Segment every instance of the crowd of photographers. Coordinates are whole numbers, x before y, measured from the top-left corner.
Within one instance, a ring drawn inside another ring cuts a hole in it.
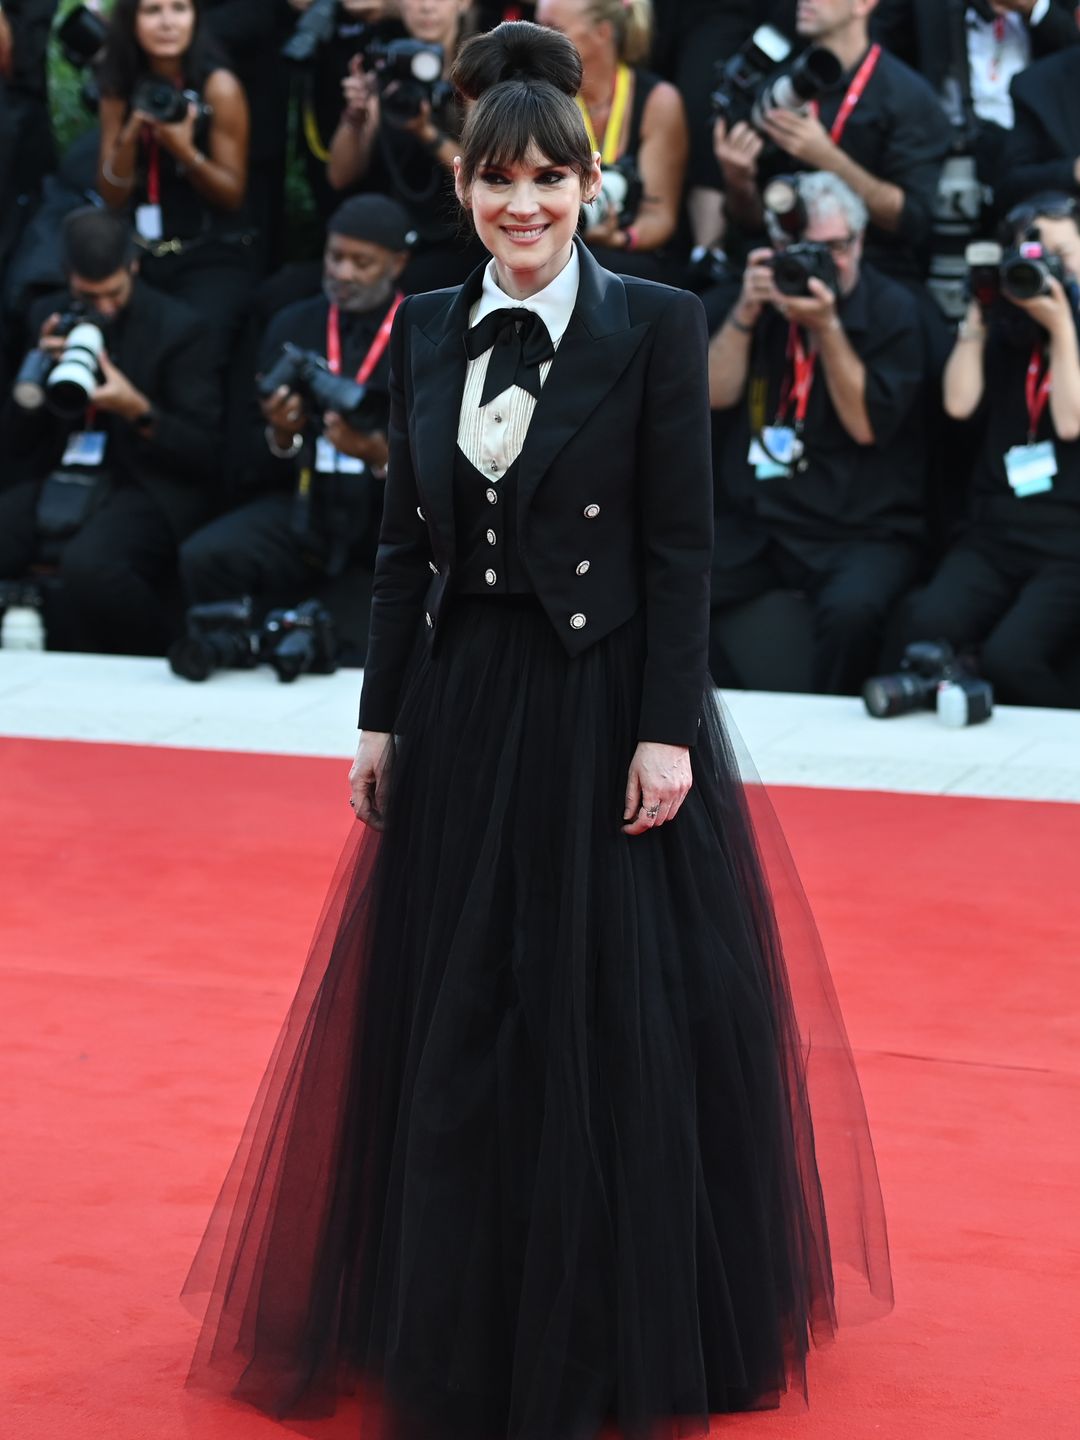
[[[721,685],[863,694],[876,715],[934,703],[951,724],[985,719],[991,701],[1080,706],[1080,8],[1063,0],[542,0],[531,5],[434,0],[0,0],[0,643],[169,656],[177,673],[203,679],[219,666],[271,663],[283,679],[361,661],[386,462],[389,330],[402,295],[462,281],[484,257],[456,208],[451,171],[463,114],[445,78],[462,39],[503,19],[530,18],[565,32],[583,56],[582,113],[604,165],[604,189],[582,218],[582,238],[609,269],[697,290],[709,316],[716,508],[711,669]],[[49,33],[68,75],[78,74],[87,125],[58,155],[49,118]]]

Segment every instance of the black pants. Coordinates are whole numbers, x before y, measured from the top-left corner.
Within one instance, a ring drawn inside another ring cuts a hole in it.
[[[779,588],[804,590],[812,607],[815,645],[812,670],[815,690],[820,693],[853,694],[874,670],[890,608],[913,581],[918,567],[918,550],[903,541],[870,541],[830,544],[800,544],[798,554],[774,541],[756,558],[731,569],[713,569],[713,612]]]
[[[175,584],[176,544],[170,525],[157,503],[135,484],[118,487],[64,547],[59,566],[64,631],[75,648],[103,653],[161,655],[169,640],[173,626],[169,598]],[[25,482],[0,493],[0,578],[21,578],[34,560],[37,542],[35,514],[39,485],[35,482]]]
[[[151,286],[185,302],[199,313],[208,327],[219,334],[224,353],[231,347],[252,305],[260,258],[253,244],[210,240],[182,252],[155,257],[147,253],[141,257],[140,274]]]
[[[300,538],[293,531],[291,521],[294,498],[290,492],[261,496],[203,526],[183,543],[180,552],[180,573],[185,602],[193,605],[250,595],[271,603],[295,603],[326,578],[319,564],[306,557]]]
[[[903,626],[906,640],[946,638],[957,650],[979,649],[981,672],[993,683],[997,697],[1007,703],[1059,706],[1069,704],[1064,684],[1056,668],[1069,646],[1080,647],[1080,533],[1076,538],[1076,561],[1046,556],[1024,543],[1021,537],[1006,538],[983,533],[970,536],[947,554],[930,584],[910,601]]]

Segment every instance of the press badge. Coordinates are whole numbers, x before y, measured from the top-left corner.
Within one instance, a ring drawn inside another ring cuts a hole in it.
[[[149,242],[157,242],[163,238],[163,228],[162,209],[160,204],[145,203],[136,207],[135,216],[135,225],[138,235],[143,239]]]
[[[1055,448],[1051,440],[1028,445],[1012,447],[1005,455],[1005,465],[1008,482],[1018,499],[1051,491],[1058,471]]]
[[[322,474],[361,474],[364,470],[364,462],[358,458],[344,454],[336,449],[325,436],[319,436],[316,441],[315,470]]]
[[[763,428],[760,438],[756,436],[752,439],[747,460],[754,469],[757,480],[789,477],[795,464],[801,458],[805,447],[790,426],[768,426]]]
[[[101,431],[74,432],[68,437],[61,465],[100,466],[104,460],[107,438],[106,432]]]

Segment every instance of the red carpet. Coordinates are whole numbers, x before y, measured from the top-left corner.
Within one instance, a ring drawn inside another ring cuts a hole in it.
[[[292,990],[349,817],[343,762],[25,741],[0,742],[0,1079],[3,1168],[0,1177],[0,1436],[31,1440],[247,1440],[296,1432],[314,1436],[358,1435],[356,1414],[324,1426],[285,1427],[181,1390],[195,1323],[175,1298]],[[1080,1377],[1080,1160],[1077,1147],[1080,1019],[1080,808],[1059,805],[787,789],[774,796],[824,934],[862,1073],[891,1223],[898,1308],[886,1321],[847,1331],[812,1363],[810,1408],[717,1421],[714,1432],[749,1440],[1057,1440],[1075,1436]]]

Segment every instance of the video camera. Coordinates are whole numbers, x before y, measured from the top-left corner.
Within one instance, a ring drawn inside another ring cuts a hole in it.
[[[844,69],[838,57],[823,47],[810,47],[797,57],[790,69],[779,74],[775,73],[791,59],[793,45],[778,29],[764,24],[728,59],[717,64],[717,81],[710,99],[713,120],[723,119],[729,128],[740,122],[746,122],[761,131],[765,112],[775,109],[797,112],[840,81]]]
[[[52,413],[65,420],[77,419],[86,409],[101,379],[100,357],[106,343],[102,328],[86,319],[82,310],[74,308],[62,315],[53,333],[65,338],[64,349],[56,360],[47,350],[37,347],[27,353],[16,375],[12,393],[16,403],[24,410],[35,411],[46,405]]]
[[[290,342],[285,342],[279,357],[267,374],[257,377],[256,388],[262,399],[268,399],[282,386],[303,399],[307,408],[321,415],[331,411],[339,413],[350,427],[362,433],[385,432],[389,422],[389,399],[384,393],[370,390],[349,377],[336,375],[330,370],[326,360],[315,351],[303,349]]]
[[[190,607],[186,617],[186,633],[169,648],[168,661],[174,674],[191,681],[205,681],[218,669],[251,669],[261,663],[269,663],[282,683],[290,683],[303,673],[332,674],[337,668],[337,639],[332,616],[318,600],[311,599],[293,608],[271,610],[260,627],[254,623],[254,606],[250,596],[234,601],[214,602]]]
[[[985,722],[993,713],[993,690],[989,683],[976,677],[958,661],[950,645],[945,641],[931,642],[919,641],[906,646],[898,674],[870,678],[863,686],[862,696],[868,713],[875,718],[890,718],[923,710],[936,710],[940,721],[945,725],[958,728]]]

